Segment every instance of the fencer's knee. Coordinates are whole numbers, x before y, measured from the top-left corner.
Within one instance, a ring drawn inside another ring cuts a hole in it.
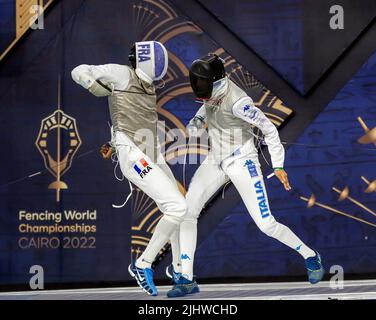
[[[197,220],[200,214],[203,207],[202,202],[200,196],[192,197],[192,195],[189,191],[186,197],[188,206],[187,212],[184,218],[184,220],[193,222],[197,222]]]
[[[191,210],[190,210],[189,206],[186,214],[183,219],[184,222],[189,222],[195,224],[197,224],[197,222],[199,214],[197,214]]]
[[[270,237],[274,237],[277,232],[278,232],[279,224],[279,223],[274,220],[267,223],[259,224],[258,226],[261,231],[265,234]]]
[[[188,207],[187,212],[184,218],[184,221],[188,221],[197,223],[198,218],[200,214],[202,208],[194,205],[194,203],[190,204],[188,202]]]
[[[169,205],[168,209],[165,213],[166,217],[167,217],[173,220],[178,223],[180,223],[183,219],[187,212],[188,207],[186,201],[184,197],[180,197],[173,200]]]

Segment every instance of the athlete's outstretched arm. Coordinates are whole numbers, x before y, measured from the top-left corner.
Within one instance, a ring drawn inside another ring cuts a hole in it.
[[[120,90],[124,90],[127,86],[129,81],[130,72],[128,66],[116,64],[94,65],[89,65],[83,64],[74,68],[71,73],[72,78],[75,82],[91,92],[95,94],[93,91],[95,86],[102,86],[107,87],[111,90],[116,89]]]
[[[98,66],[82,64],[74,68],[71,73],[73,80],[94,95],[100,97],[111,95],[114,89],[124,90],[127,86],[129,81],[129,67],[115,64],[97,65]],[[100,151],[104,159],[110,159],[114,149],[110,143],[106,143],[101,146]]]
[[[278,131],[274,125],[265,115],[260,109],[256,107],[250,97],[246,97],[237,101],[234,105],[232,110],[234,115],[255,126],[261,130],[264,135],[267,146],[271,157],[272,165],[278,178],[284,186],[287,191],[291,189],[288,179],[287,174],[283,168],[284,166],[285,151],[279,137]]]

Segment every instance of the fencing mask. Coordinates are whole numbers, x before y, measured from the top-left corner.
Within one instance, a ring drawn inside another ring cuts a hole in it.
[[[226,76],[223,60],[213,53],[210,53],[206,56],[201,58],[194,61],[191,66],[189,73],[191,86],[197,98],[204,99],[209,99],[212,97],[213,89],[213,84]]]
[[[140,77],[150,83],[159,80],[163,78],[167,72],[168,64],[168,54],[166,49],[162,43],[155,41],[145,41],[143,42],[136,42],[132,48],[129,55],[129,60],[132,66]]]

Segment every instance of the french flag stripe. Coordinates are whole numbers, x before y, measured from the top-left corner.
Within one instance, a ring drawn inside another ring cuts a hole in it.
[[[142,172],[140,168],[136,165],[134,165],[134,167],[135,171],[139,174]]]
[[[140,161],[143,166],[146,167],[148,166],[148,163],[143,157]]]

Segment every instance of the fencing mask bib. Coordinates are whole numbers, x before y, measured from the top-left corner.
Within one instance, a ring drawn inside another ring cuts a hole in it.
[[[136,42],[134,46],[133,46],[129,55],[129,60],[132,66],[136,71],[138,73],[150,83],[154,81],[157,81],[163,78],[167,72],[168,64],[168,54],[166,49],[162,43],[155,41],[146,41],[144,42]]]
[[[191,66],[189,73],[191,86],[197,98],[204,99],[209,99],[212,97],[213,89],[213,84],[226,76],[224,65],[222,59],[210,52],[207,56],[201,58],[194,61]]]

